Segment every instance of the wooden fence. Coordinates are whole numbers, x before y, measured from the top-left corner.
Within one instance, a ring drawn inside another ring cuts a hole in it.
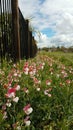
[[[24,19],[23,15],[22,15],[21,11],[18,7],[18,0],[0,0],[0,62],[1,64],[4,58],[5,60],[5,58],[9,60],[9,59],[13,59],[11,60],[15,61],[25,58],[27,59],[35,56],[37,52],[37,47],[36,42],[33,36],[32,35],[32,31],[30,31],[29,26],[29,21]]]
[[[32,31],[30,31],[29,26],[29,21],[24,19],[24,18],[20,10],[19,11],[19,18],[20,32],[20,46],[21,54],[21,58],[26,58],[27,59],[35,56],[35,55],[37,51],[36,41],[35,40],[33,36],[32,35]]]
[[[2,62],[2,59],[6,57],[10,57],[10,55],[12,51],[11,52],[12,38],[12,28],[11,30],[12,26],[12,21],[11,14],[12,16],[11,4],[11,0],[0,0],[0,62]]]

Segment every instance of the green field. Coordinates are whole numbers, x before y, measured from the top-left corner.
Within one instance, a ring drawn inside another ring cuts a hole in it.
[[[2,66],[2,69],[0,69],[0,129],[3,130],[73,130],[73,59],[73,53],[53,52],[51,52],[39,51],[35,58],[27,60],[21,60],[20,63],[15,64],[10,61],[8,64],[5,60]]]
[[[72,65],[73,67],[73,53],[66,53],[59,51],[61,52],[51,52],[41,51],[40,54],[49,56],[50,57],[54,58],[54,60],[56,60],[62,63],[63,63],[68,66],[68,65]]]

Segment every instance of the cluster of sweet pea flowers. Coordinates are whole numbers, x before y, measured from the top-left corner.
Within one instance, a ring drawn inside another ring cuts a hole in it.
[[[27,63],[26,61],[23,68],[23,70],[26,75],[30,74],[30,76],[34,76],[35,75],[37,70],[36,69],[36,65],[35,64],[29,65],[28,61]]]
[[[48,96],[49,97],[51,97],[52,96],[50,92],[52,91],[52,88],[48,88],[50,89],[46,89],[44,92],[44,94]]]
[[[19,83],[19,78],[21,78],[21,71],[16,68],[12,68],[12,69],[9,74],[8,73],[7,79],[9,83],[9,85],[11,85],[13,81],[17,83],[18,81]]]
[[[43,70],[45,65],[45,63],[43,62],[39,62],[41,63],[38,63],[37,69],[39,70]]]
[[[6,103],[4,105],[3,103],[2,109],[3,115],[3,119],[6,119],[7,117],[7,110],[6,112],[7,107],[11,107],[12,103],[13,102],[18,103],[19,99],[19,98],[20,97],[16,96],[16,92],[20,90],[20,85],[16,85],[18,84],[14,85],[14,87],[13,88],[9,87],[5,89],[7,89],[7,93],[5,95],[6,99]]]
[[[62,77],[63,78],[68,77],[68,75],[66,71],[64,70],[61,71]]]
[[[52,81],[51,79],[47,80],[46,81],[46,85],[51,85]]]
[[[23,109],[23,110],[27,116],[26,117],[24,120],[25,125],[28,126],[31,124],[30,117],[29,115],[32,113],[33,109],[29,103],[28,105],[26,105]]]
[[[9,87],[7,93],[5,94],[6,98],[13,98],[11,99],[15,102],[18,102],[19,98],[17,97],[16,96],[16,91],[19,91],[20,89],[20,85],[16,85],[18,84],[14,85],[14,87],[10,88],[12,87]]]
[[[26,116],[23,121],[22,125],[26,124],[24,125],[28,127],[29,125],[30,127],[31,122],[30,117],[30,115],[33,111],[33,109],[30,104],[26,104],[28,105],[24,106],[23,110],[25,115],[26,115]],[[12,125],[14,129],[19,130],[21,130],[21,124],[20,126],[19,122],[17,122]]]
[[[36,63],[38,64],[37,67],[35,63],[32,63],[31,65],[27,62],[25,62],[23,69],[23,70],[26,75],[30,74],[28,75],[33,76],[37,74],[38,72],[38,70],[43,70],[45,65],[44,61],[43,63]]]

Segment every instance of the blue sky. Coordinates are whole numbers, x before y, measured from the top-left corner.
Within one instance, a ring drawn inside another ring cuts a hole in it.
[[[30,25],[34,30],[35,34],[35,38],[37,41],[38,48],[39,47],[47,47],[56,46],[60,46],[64,45],[66,47],[73,46],[73,0],[18,0],[19,4],[19,6],[23,14],[24,18],[29,19],[30,23]],[[40,33],[40,38],[39,36]]]
[[[49,36],[49,38],[54,36],[55,35],[55,31],[54,30],[50,28],[45,28],[47,29],[43,29],[42,32],[44,35],[45,33],[48,38]]]

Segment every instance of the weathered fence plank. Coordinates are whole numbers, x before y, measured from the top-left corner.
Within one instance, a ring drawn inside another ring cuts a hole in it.
[[[1,64],[4,58],[9,59],[9,58],[14,60],[12,61],[17,61],[24,58],[28,59],[29,58],[34,57],[37,51],[37,47],[35,42],[36,42],[33,36],[32,35],[32,31],[30,31],[29,26],[29,21],[24,19],[24,18],[19,8],[18,7],[18,0],[0,0],[0,62]]]
[[[12,19],[13,33],[13,41],[14,43],[13,44],[15,49],[14,54],[15,52],[14,56],[15,61],[16,60],[20,60],[20,40],[19,27],[19,15],[18,4],[18,0],[12,0]]]
[[[11,11],[10,13],[11,9],[11,0],[0,0],[0,58],[2,61],[2,58],[9,57],[10,53],[10,45],[12,40],[11,39],[11,34],[10,36],[11,32],[11,23],[10,19],[11,15],[10,17]]]

